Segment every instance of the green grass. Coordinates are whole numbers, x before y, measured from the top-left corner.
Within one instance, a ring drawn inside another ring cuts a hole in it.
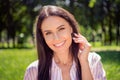
[[[24,74],[27,67],[31,62],[37,59],[37,55],[35,49],[0,49],[0,80],[23,80]],[[107,78],[107,80],[120,80],[120,48],[118,47],[114,47],[113,45],[113,48],[118,48],[118,50],[115,49],[114,51],[112,50],[111,52],[110,47],[111,46],[106,47],[93,47],[93,49],[91,50],[95,51],[95,50],[97,51],[98,55],[99,53],[102,58],[102,61],[104,68],[106,72]],[[97,48],[102,50],[97,50],[96,49],[96,48]]]
[[[102,57],[101,61],[102,59],[103,66],[106,72],[107,78],[107,80],[120,80],[120,51],[98,51],[100,52],[96,52]]]
[[[92,51],[115,51],[113,50],[118,51],[120,51],[120,46],[116,46],[115,43],[110,46],[111,45],[102,46],[101,42],[94,42],[96,43],[91,42],[92,47]]]
[[[36,59],[36,53],[34,49],[4,49],[2,50],[1,48],[0,53],[0,80],[23,80],[23,75],[24,77],[25,70],[30,63]]]

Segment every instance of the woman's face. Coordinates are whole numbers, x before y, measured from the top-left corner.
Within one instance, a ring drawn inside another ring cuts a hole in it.
[[[72,32],[72,28],[66,20],[60,17],[56,16],[50,16],[46,18],[42,23],[41,28],[43,35],[44,38],[47,44],[55,53],[64,51],[69,50],[69,48],[72,42],[72,38],[71,34]]]

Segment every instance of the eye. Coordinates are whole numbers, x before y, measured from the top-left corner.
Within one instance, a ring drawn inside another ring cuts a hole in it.
[[[60,28],[59,31],[66,29],[64,28]]]
[[[46,32],[45,35],[50,35],[52,33],[50,32]]]

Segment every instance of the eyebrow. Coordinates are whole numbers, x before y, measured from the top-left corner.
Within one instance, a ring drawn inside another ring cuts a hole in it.
[[[65,25],[61,25],[56,28],[58,29],[60,28]],[[52,30],[50,30],[44,30],[44,32],[48,32]]]

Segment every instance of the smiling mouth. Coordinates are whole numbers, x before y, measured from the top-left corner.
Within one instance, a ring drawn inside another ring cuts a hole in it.
[[[54,44],[55,47],[60,47],[64,45],[65,41],[59,43],[58,44]]]

